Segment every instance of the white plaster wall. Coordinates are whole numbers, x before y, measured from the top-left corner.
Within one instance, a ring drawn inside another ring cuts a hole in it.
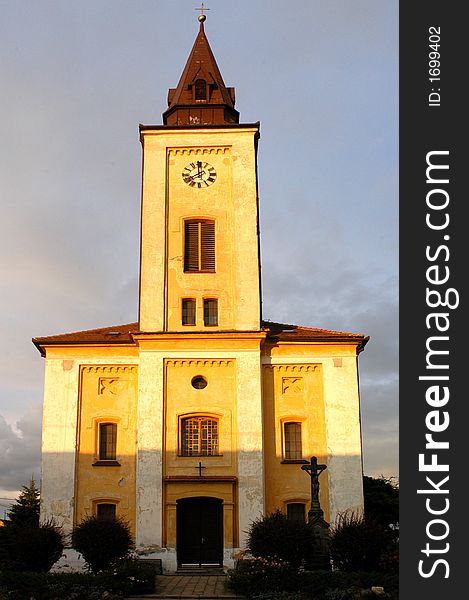
[[[335,521],[338,515],[345,511],[354,511],[359,513],[363,511],[362,463],[361,450],[361,437],[359,399],[356,356],[342,357],[337,360],[329,357],[323,361],[325,413],[327,445],[328,453],[328,468],[326,472],[328,477],[331,515],[331,524]]]
[[[161,352],[141,349],[140,356],[138,403],[137,449],[137,462],[136,485],[137,492],[136,505],[136,547],[160,547],[162,542],[162,527],[163,493],[162,485],[163,411],[164,356]]]
[[[78,354],[73,356],[67,351],[60,357],[60,351],[56,350],[57,356],[45,359],[45,376],[42,433],[41,511],[41,521],[52,519],[61,527],[66,535],[70,533],[73,527],[74,519],[75,469],[77,438],[80,365],[137,364],[137,359],[126,356],[115,356],[96,358]]]
[[[79,362],[73,360],[47,359],[45,367],[45,385],[42,432],[42,464],[41,487],[41,521],[52,519],[63,528],[64,533],[69,533],[73,526],[75,471],[76,432],[78,409]]]
[[[243,352],[237,359],[237,404],[238,446],[238,506],[240,546],[245,548],[247,532],[252,522],[264,513],[265,502],[264,485],[263,436],[261,370],[260,352]]]

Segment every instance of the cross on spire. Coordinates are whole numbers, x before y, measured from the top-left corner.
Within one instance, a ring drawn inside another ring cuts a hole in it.
[[[194,10],[196,10],[200,11],[199,17],[198,18],[201,22],[205,21],[206,17],[206,16],[204,13],[204,11],[210,10],[209,8],[205,7],[203,2],[202,2],[200,7],[195,8]]]

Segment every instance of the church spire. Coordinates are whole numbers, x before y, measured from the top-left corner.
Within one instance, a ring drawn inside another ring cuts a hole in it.
[[[168,108],[163,114],[163,125],[219,125],[239,123],[239,112],[234,108],[235,102],[235,89],[226,87],[205,33],[204,24],[206,17],[202,10],[208,10],[202,6],[201,13],[198,18],[200,25],[200,29],[176,89],[170,89],[168,93]]]

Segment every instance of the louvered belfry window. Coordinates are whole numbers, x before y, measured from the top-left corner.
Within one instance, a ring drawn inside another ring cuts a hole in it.
[[[215,272],[215,225],[214,221],[185,221],[184,258],[184,272]]]

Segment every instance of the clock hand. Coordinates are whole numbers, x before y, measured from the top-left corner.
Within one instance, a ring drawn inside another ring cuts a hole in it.
[[[189,177],[190,180],[194,180],[192,179],[200,177],[206,172],[203,170]]]

